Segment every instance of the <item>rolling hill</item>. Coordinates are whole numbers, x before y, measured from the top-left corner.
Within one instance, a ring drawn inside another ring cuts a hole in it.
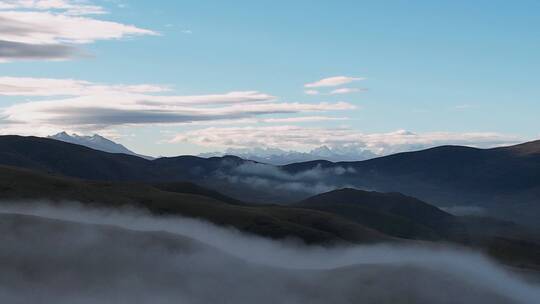
[[[397,193],[387,193],[371,192],[345,188],[324,193],[314,196],[295,204],[295,206],[338,214],[348,219],[397,237],[416,239],[443,239],[448,237],[449,227],[455,223],[455,217],[433,206],[414,198]]]
[[[271,238],[297,238],[309,243],[320,243],[347,242],[358,243],[388,241],[392,238],[372,229],[329,213],[312,210],[280,206],[239,204],[234,200],[197,186],[186,183],[176,184],[172,192],[163,190],[151,185],[132,182],[105,182],[87,181],[9,167],[0,166],[0,200],[4,203],[14,202],[45,201],[60,203],[78,202],[97,207],[133,207],[146,209],[155,214],[162,215],[178,215],[206,220],[219,225],[233,227],[243,231]],[[234,205],[223,201],[234,201]]]

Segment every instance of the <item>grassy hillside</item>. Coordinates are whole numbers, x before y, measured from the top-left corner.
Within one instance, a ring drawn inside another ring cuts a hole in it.
[[[4,201],[47,200],[58,202],[74,201],[108,207],[133,206],[147,209],[156,214],[179,215],[207,220],[220,225],[229,226],[248,232],[272,238],[296,237],[308,243],[327,243],[341,241],[361,243],[368,242],[387,241],[392,238],[374,230],[332,214],[311,210],[278,206],[248,205],[231,204],[211,197],[190,193],[195,188],[201,190],[202,188],[184,183],[187,193],[182,193],[178,184],[174,192],[164,191],[151,185],[128,182],[123,183],[86,181],[35,172],[9,167],[0,167],[0,199]]]

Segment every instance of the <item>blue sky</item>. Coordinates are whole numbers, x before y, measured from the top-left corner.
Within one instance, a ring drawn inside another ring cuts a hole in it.
[[[0,77],[10,77],[10,86],[28,87],[28,79],[74,79],[107,86],[149,84],[169,87],[168,92],[146,92],[151,95],[190,96],[255,91],[276,97],[274,103],[328,104],[347,103],[349,108],[327,106],[324,111],[305,110],[284,113],[272,110],[263,114],[234,114],[234,119],[245,119],[240,123],[220,118],[205,118],[203,123],[160,121],[144,122],[147,117],[140,113],[141,123],[100,119],[95,123],[85,116],[74,115],[60,123],[33,111],[41,106],[8,108],[27,103],[65,99],[67,94],[0,93],[0,108],[6,109],[4,132],[43,135],[63,129],[73,132],[107,134],[138,152],[156,155],[172,155],[257,146],[287,149],[308,150],[321,145],[366,148],[385,153],[438,144],[453,143],[487,146],[537,138],[540,134],[539,112],[540,28],[540,1],[170,1],[126,1],[86,1],[85,5],[101,8],[100,14],[72,12],[72,7],[21,6],[20,1],[0,1],[0,22],[27,21],[21,14],[7,15],[12,19],[2,20],[2,13],[9,12],[44,14],[109,21],[123,25],[133,25],[137,29],[124,30],[115,38],[95,35],[90,42],[62,33],[53,33],[50,40],[34,38],[23,43],[76,47],[78,54],[63,59],[11,57],[0,63]],[[336,76],[364,79],[333,87],[317,87],[318,95],[307,95],[305,84]],[[341,88],[363,89],[357,93],[327,95],[332,91]],[[273,118],[288,118],[292,120],[274,122],[260,121]],[[1,41],[19,40],[3,34]],[[295,140],[296,134],[314,138]],[[209,102],[199,107],[213,107],[216,103]],[[312,117],[307,121],[293,120],[299,117]],[[117,95],[107,103],[120,102]],[[44,127],[38,130],[34,125],[38,122]],[[77,6],[81,2],[63,1]]]

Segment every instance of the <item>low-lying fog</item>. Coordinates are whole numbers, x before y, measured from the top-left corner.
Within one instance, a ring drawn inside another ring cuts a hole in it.
[[[0,210],[0,303],[197,303],[430,303],[535,303],[540,297],[540,287],[527,283],[480,255],[460,249],[435,247],[378,245],[374,246],[353,246],[334,248],[308,247],[294,240],[272,241],[248,235],[193,219],[155,217],[138,210],[88,209],[75,204],[61,207],[36,202],[31,204],[2,204]]]

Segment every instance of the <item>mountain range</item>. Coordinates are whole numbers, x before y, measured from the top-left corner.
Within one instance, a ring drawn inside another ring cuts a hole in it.
[[[316,161],[277,166],[246,160],[233,156],[204,158],[192,156],[181,156],[149,160],[130,155],[107,153],[55,140],[35,137],[1,136],[0,141],[0,164],[20,167],[85,179],[108,181],[170,182],[189,181],[215,190],[239,200],[251,202],[287,204],[302,200],[317,194],[345,187],[383,192],[399,192],[428,202],[436,206],[450,209],[457,207],[475,207],[487,215],[539,227],[537,219],[540,215],[540,142],[531,142],[515,146],[490,149],[480,149],[458,146],[445,146],[414,152],[403,153],[357,162],[342,162]]]
[[[437,243],[441,242],[476,248],[511,266],[540,271],[540,235],[531,219],[538,216],[538,171],[540,151],[540,142],[487,150],[448,146],[357,162],[339,162],[318,161],[279,166],[260,163],[233,156],[204,158],[192,156],[183,156],[151,160],[121,153],[109,153],[49,138],[10,136],[0,136],[0,202],[46,201],[61,205],[77,202],[88,206],[113,208],[124,207],[144,209],[158,216],[175,215],[206,220],[220,226],[233,227],[241,231],[275,239],[295,238],[310,244],[355,244],[378,243],[413,244],[420,242]],[[486,210],[484,215],[456,216],[437,207],[438,203],[421,197],[448,199],[451,190],[461,192],[453,197],[455,205],[480,206]],[[499,198],[493,201],[481,200],[488,197]],[[369,192],[360,188],[369,186]],[[323,183],[334,187],[321,187]]]
[[[355,148],[332,148],[323,145],[323,146],[313,149],[307,152],[292,151],[288,151],[276,148],[264,148],[242,149],[228,149],[224,152],[213,152],[200,154],[201,157],[219,157],[229,155],[234,155],[249,160],[275,165],[285,165],[293,163],[318,160],[339,161],[357,161],[370,159],[379,156],[368,150],[362,150]]]
[[[198,156],[205,158],[214,157],[221,157],[229,155],[233,155],[248,160],[276,165],[284,165],[299,162],[304,162],[317,160],[342,161],[355,161],[364,160],[377,157],[377,155],[368,150],[361,150],[353,148],[349,149],[345,148],[331,148],[327,146],[322,146],[307,152],[289,151],[273,148],[234,149],[230,148],[223,152],[213,152],[203,153]],[[112,153],[119,153],[137,156],[147,159],[155,159],[152,157],[143,155],[132,151],[124,146],[98,134],[94,134],[90,136],[79,135],[74,133],[71,135],[64,131],[47,137],[49,138],[83,146],[96,150]]]

